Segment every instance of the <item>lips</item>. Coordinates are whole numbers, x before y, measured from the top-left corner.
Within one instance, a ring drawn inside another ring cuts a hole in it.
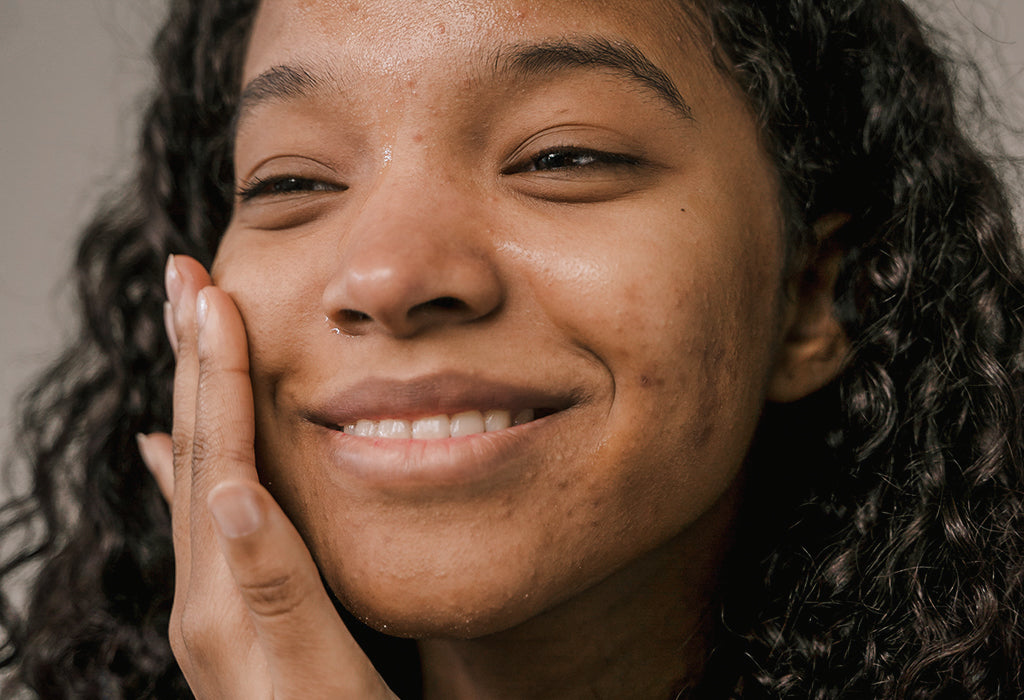
[[[575,390],[562,393],[521,385],[512,385],[460,374],[437,374],[408,380],[378,379],[364,380],[340,391],[305,412],[306,420],[353,436],[387,438],[435,439],[498,431],[561,411],[579,402],[581,393]]]
[[[494,381],[471,375],[453,373],[424,376],[407,380],[367,379],[335,393],[303,413],[303,419],[317,427],[325,461],[335,465],[339,478],[350,478],[375,488],[398,489],[461,484],[495,483],[532,467],[538,455],[558,443],[560,416],[583,401],[583,391],[554,392],[549,389]]]

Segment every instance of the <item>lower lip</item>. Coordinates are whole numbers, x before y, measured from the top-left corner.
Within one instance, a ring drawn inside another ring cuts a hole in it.
[[[523,424],[498,431],[480,433],[461,437],[430,440],[371,438],[345,434],[341,431],[323,426],[315,426],[327,442],[328,459],[348,477],[375,488],[422,490],[437,487],[492,485],[513,478],[521,479],[532,461],[525,454],[529,445],[552,429],[560,412]]]

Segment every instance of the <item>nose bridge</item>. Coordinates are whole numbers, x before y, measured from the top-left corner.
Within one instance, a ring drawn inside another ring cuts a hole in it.
[[[352,256],[363,246],[368,251],[391,239],[404,243],[404,249],[419,247],[425,252],[441,247],[448,247],[459,234],[458,214],[471,205],[465,196],[458,193],[454,184],[441,172],[431,170],[425,165],[414,164],[405,166],[389,165],[384,168],[361,204],[344,241],[340,241],[343,253]]]
[[[347,224],[347,230],[338,232],[338,255],[334,272],[323,293],[324,314],[346,333],[358,335],[377,333],[406,337],[440,325],[469,322],[490,314],[502,303],[503,287],[491,255],[479,208],[472,194],[426,166],[407,163],[405,167],[384,167]]]

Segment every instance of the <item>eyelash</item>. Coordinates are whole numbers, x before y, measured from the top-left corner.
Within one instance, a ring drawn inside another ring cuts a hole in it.
[[[236,191],[236,196],[243,202],[262,196],[268,196],[285,195],[298,192],[306,192],[327,191],[334,192],[343,191],[348,188],[319,180],[291,175],[283,175],[264,178],[256,177],[240,185]],[[286,186],[286,189],[279,189]]]
[[[627,165],[640,165],[640,159],[624,154],[567,146],[560,146],[546,149],[530,157],[525,163],[515,164],[505,170],[503,174],[513,174],[531,172],[546,172],[562,170],[578,170],[595,167],[603,167]],[[540,167],[541,162],[545,159],[557,158],[565,159],[587,159],[586,163],[558,164],[550,164],[546,167]]]
[[[532,172],[571,171],[597,167],[632,166],[639,165],[641,160],[624,154],[567,146],[546,149],[534,155],[524,162],[510,166],[501,174],[516,174]],[[241,201],[246,202],[258,197],[284,195],[303,192],[338,192],[346,190],[346,186],[335,185],[319,180],[291,175],[284,175],[262,178],[257,176],[240,185],[236,191],[236,195]],[[544,163],[545,159],[582,160],[587,162],[559,163]]]

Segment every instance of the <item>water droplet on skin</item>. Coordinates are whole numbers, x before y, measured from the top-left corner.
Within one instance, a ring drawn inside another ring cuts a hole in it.
[[[333,334],[338,335],[342,334],[340,328],[331,326],[331,321],[329,317],[325,315],[322,320],[331,327],[330,329]]]

